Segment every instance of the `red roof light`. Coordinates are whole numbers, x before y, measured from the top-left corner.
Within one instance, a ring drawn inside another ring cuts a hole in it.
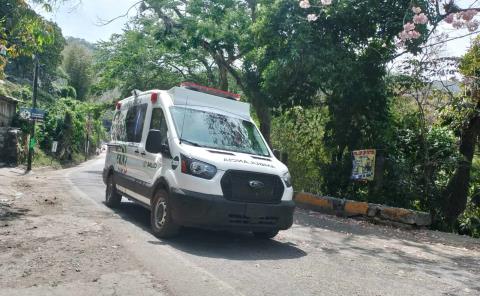
[[[119,110],[121,109],[121,104],[122,106],[121,102],[117,102],[116,105],[116,109]]]
[[[196,84],[197,83],[187,82],[183,82],[179,85],[182,87],[193,90],[209,94],[222,97],[239,101],[240,100],[240,96],[239,94],[235,94],[230,92],[204,86]]]
[[[157,102],[158,98],[158,93],[154,92],[151,94],[151,100],[152,104],[155,104]]]

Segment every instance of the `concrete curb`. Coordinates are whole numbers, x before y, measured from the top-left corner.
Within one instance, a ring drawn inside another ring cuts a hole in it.
[[[383,221],[387,221],[416,226],[430,226],[432,221],[430,213],[428,213],[393,207],[363,202],[341,199],[325,196],[320,196],[309,193],[301,192],[295,194],[294,200],[299,207],[305,208],[322,212],[329,214],[335,214],[341,216],[353,217],[354,216],[361,216]]]

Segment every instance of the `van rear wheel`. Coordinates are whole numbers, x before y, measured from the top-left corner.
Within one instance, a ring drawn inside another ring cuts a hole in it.
[[[152,202],[151,213],[151,225],[152,231],[155,236],[159,238],[167,238],[172,237],[178,234],[179,230],[179,225],[175,224],[172,219],[171,210],[168,199],[168,193],[162,189],[158,189],[155,194]]]
[[[259,239],[271,239],[275,237],[279,232],[279,230],[269,230],[271,231],[257,232],[253,232],[254,236]]]
[[[122,196],[123,195],[119,194],[116,188],[116,185],[114,181],[113,175],[112,174],[108,176],[106,188],[105,204],[110,208],[115,208],[119,206],[121,202]]]

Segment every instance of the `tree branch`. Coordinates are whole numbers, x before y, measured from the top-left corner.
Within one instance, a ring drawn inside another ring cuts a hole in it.
[[[123,14],[113,18],[109,20],[103,20],[99,18],[98,17],[98,21],[97,26],[105,26],[121,18],[127,17],[132,9],[143,2],[143,0],[139,1],[138,1],[129,7],[127,11]]]

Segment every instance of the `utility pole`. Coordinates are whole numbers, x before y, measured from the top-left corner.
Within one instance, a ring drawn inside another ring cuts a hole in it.
[[[89,160],[88,159],[89,145],[89,135],[91,128],[91,117],[89,113],[87,117],[86,128],[86,135],[85,152],[85,161]]]
[[[32,160],[34,151],[35,143],[35,120],[31,118],[31,125],[30,140],[28,144],[29,146],[28,159],[27,168],[27,172],[31,171],[32,167]],[[34,67],[33,88],[33,97],[32,108],[35,109],[37,104],[38,81],[39,67],[39,62],[38,57],[36,54],[34,57]]]

